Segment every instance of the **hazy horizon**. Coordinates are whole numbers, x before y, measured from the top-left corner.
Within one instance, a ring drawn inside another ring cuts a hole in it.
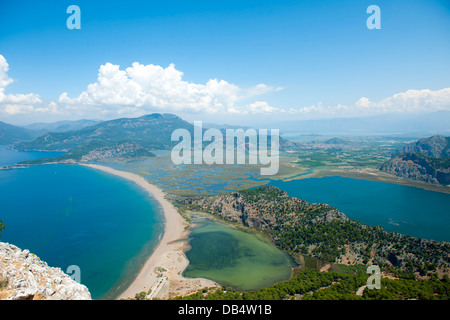
[[[364,136],[373,135],[378,136],[393,135],[417,137],[424,137],[434,135],[442,135],[446,136],[450,135],[450,130],[448,126],[450,119],[450,111],[444,110],[440,110],[430,113],[408,114],[407,116],[400,114],[386,114],[371,116],[328,118],[301,120],[295,120],[251,122],[234,122],[218,121],[213,119],[209,121],[198,120],[194,116],[193,120],[181,118],[191,124],[197,121],[203,122],[203,127],[242,128],[279,129],[283,137],[288,139],[301,137],[303,135],[314,134],[325,136]],[[20,124],[9,123],[23,128],[35,130],[45,130],[49,132],[55,131],[56,132],[61,131],[58,126],[70,125],[70,128],[62,131],[82,129],[81,128],[103,122],[126,118],[131,120],[140,117],[119,117],[105,120],[93,119],[86,119],[33,122],[32,123]],[[94,122],[91,124],[86,124],[82,122]],[[164,113],[177,116],[177,114],[171,113]],[[74,126],[74,123],[82,123]]]

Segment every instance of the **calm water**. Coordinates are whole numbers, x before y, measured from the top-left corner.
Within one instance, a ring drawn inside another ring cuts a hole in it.
[[[8,165],[13,165],[21,161],[31,160],[41,158],[60,156],[63,152],[47,152],[35,151],[31,152],[15,151],[9,150],[9,147],[5,145],[0,145],[0,167]]]
[[[442,241],[450,241],[450,194],[435,192],[413,187],[381,182],[339,177],[334,177],[313,178],[283,182],[284,181],[271,181],[270,184],[286,191],[291,196],[303,199],[309,202],[322,203],[327,203],[335,207],[344,213],[350,218],[372,225],[380,225],[387,231],[393,231],[417,237]]]
[[[121,178],[89,168],[76,165],[58,165],[31,166],[25,169],[0,170],[0,217],[6,225],[0,241],[9,242],[23,249],[28,249],[50,265],[66,271],[69,265],[78,265],[81,270],[81,282],[88,287],[94,299],[102,299],[113,298],[130,283],[158,242],[163,230],[163,215],[158,203],[147,193],[132,182]],[[21,160],[42,157],[40,153],[30,152],[15,154],[5,148],[0,148],[0,161],[3,165],[10,164]],[[15,159],[12,163],[6,159]]]
[[[205,277],[240,290],[254,290],[269,286],[277,282],[288,280],[291,274],[291,261],[288,255],[260,237],[254,234],[241,231],[230,227],[224,224],[208,218],[196,217],[193,222],[199,225],[192,230],[190,244],[192,248],[186,253],[190,263],[184,274],[188,277]]]

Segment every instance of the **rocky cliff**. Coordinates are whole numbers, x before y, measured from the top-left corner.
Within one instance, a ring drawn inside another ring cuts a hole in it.
[[[50,267],[36,256],[27,250],[22,250],[15,246],[4,242],[0,242],[0,300],[90,300],[91,296],[87,288],[73,280],[59,268]]]
[[[445,158],[450,157],[450,137],[445,137],[440,135],[436,135],[428,138],[424,138],[417,141],[409,144],[398,150],[392,156],[397,156],[409,152],[420,153],[433,158]]]
[[[448,185],[450,184],[450,170],[444,166],[439,166],[439,162],[443,162],[443,160],[430,158],[413,152],[407,152],[407,153],[394,157],[386,163],[380,166],[380,170],[403,178],[421,181],[429,183]]]
[[[433,137],[421,139],[416,142],[407,145],[393,153],[392,158],[387,162],[379,167],[380,170],[403,178],[426,182],[435,184],[450,185],[450,137],[434,136]]]
[[[191,208],[215,214],[225,220],[239,222],[248,227],[269,230],[277,228],[281,225],[292,225],[300,221],[307,220],[311,222],[339,220],[345,221],[349,220],[345,215],[334,208],[326,204],[309,203],[303,200],[291,197],[286,192],[271,186],[264,186],[254,190],[259,190],[259,192],[245,191],[244,190],[227,194],[216,196],[203,196],[183,198],[181,197],[177,200]]]

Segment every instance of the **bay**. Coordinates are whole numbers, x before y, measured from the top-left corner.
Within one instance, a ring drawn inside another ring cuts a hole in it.
[[[383,182],[357,179],[337,176],[332,177],[312,178],[287,181],[280,181],[272,180],[269,184],[277,187],[287,192],[290,196],[299,198],[311,203],[326,203],[338,209],[352,219],[357,220],[372,226],[379,225],[388,232],[396,232],[420,238],[442,241],[450,241],[450,194],[426,190],[414,187]]]
[[[60,267],[65,273],[69,265],[77,265],[81,272],[81,283],[87,286],[94,299],[111,299],[118,295],[134,278],[159,241],[164,229],[164,220],[162,210],[155,199],[131,181],[83,166],[66,164],[38,165],[20,169],[0,170],[0,218],[7,226],[2,232],[1,241],[8,242],[33,253],[53,267]],[[13,159],[17,161],[42,157],[34,152],[10,155],[12,151],[2,147],[0,151],[0,157],[6,165],[12,165],[4,159]]]

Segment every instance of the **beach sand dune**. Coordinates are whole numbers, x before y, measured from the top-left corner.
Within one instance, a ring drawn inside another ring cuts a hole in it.
[[[151,194],[160,204],[164,212],[165,222],[165,232],[160,242],[152,254],[147,260],[135,279],[127,289],[116,298],[123,299],[134,298],[137,293],[146,292],[146,298],[151,299],[167,299],[179,295],[186,295],[198,291],[199,289],[216,287],[221,286],[213,281],[202,278],[184,278],[182,274],[189,262],[184,253],[187,247],[186,239],[189,233],[186,227],[188,224],[173,205],[166,199],[163,191],[157,187],[149,183],[142,177],[133,173],[116,170],[106,166],[91,164],[81,164],[83,165],[125,178],[134,182]]]

